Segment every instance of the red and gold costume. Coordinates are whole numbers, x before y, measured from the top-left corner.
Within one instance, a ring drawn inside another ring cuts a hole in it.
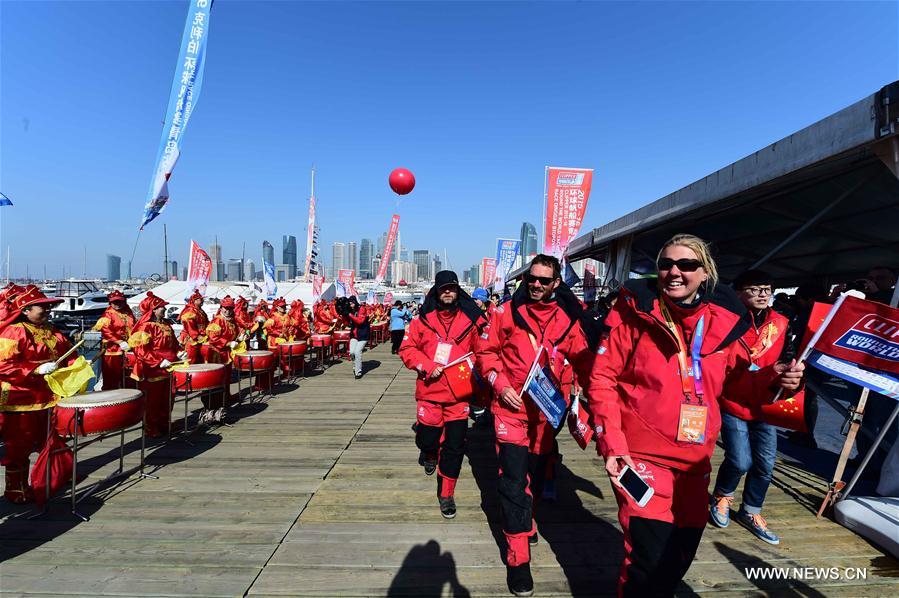
[[[235,318],[228,320],[222,312],[222,309],[235,307],[235,302],[229,295],[221,300],[221,308],[206,329],[208,341],[204,348],[206,363],[218,363],[225,364],[226,372],[225,376],[230,390],[232,354],[232,343],[237,343],[241,334],[241,330]],[[203,400],[207,408],[216,408],[228,405],[212,404],[213,403],[220,403],[221,399],[217,396],[213,396],[211,402],[204,395]],[[226,403],[230,402],[230,391]],[[216,395],[221,394],[216,391]]]
[[[128,341],[134,351],[136,359],[131,378],[137,381],[137,386],[144,394],[146,402],[146,435],[152,438],[161,437],[167,433],[172,405],[170,374],[165,366],[165,362],[175,363],[180,348],[171,325],[166,321],[153,321],[153,310],[168,304],[164,300],[148,292],[146,298],[140,303],[141,317]]]
[[[272,304],[273,310],[263,325],[267,339],[267,345],[270,350],[277,350],[278,345],[282,344],[290,340],[292,333],[292,324],[290,314],[278,310],[279,307],[286,307],[286,301],[282,298],[278,298]]]
[[[239,296],[235,303],[235,320],[241,332],[249,335],[254,333],[256,323],[253,316],[248,311],[248,304],[246,299]]]
[[[310,329],[309,322],[306,316],[304,303],[299,299],[291,303],[289,314],[291,321],[293,340],[306,340],[310,334]]]
[[[314,307],[314,316],[313,327],[316,334],[330,334],[336,326],[338,317],[335,311],[332,315],[331,307],[327,301],[318,302]]]
[[[5,289],[3,313],[5,320],[0,331],[0,412],[3,416],[2,429],[6,452],[2,462],[6,474],[5,499],[18,504],[33,501],[33,494],[28,482],[29,462],[30,453],[46,441],[47,414],[58,398],[52,393],[42,375],[35,372],[41,365],[56,361],[72,347],[70,341],[50,324],[36,325],[25,320],[22,310],[35,305],[43,305],[47,308],[62,301],[48,298],[34,285]],[[68,362],[75,361],[73,356]]]
[[[189,299],[187,305],[181,313],[180,318],[183,328],[180,339],[181,343],[187,353],[187,359],[190,364],[203,363],[202,346],[206,341],[206,331],[209,321],[208,317],[202,308],[202,296],[199,291],[195,291]]]
[[[124,381],[124,369],[125,353],[120,343],[126,343],[132,332],[136,321],[131,309],[124,302],[126,297],[119,291],[114,291],[107,296],[110,304],[96,324],[93,329],[101,332],[103,343],[101,369],[103,381],[103,390],[110,390],[122,388]],[[117,306],[113,306],[117,302],[122,302]]]

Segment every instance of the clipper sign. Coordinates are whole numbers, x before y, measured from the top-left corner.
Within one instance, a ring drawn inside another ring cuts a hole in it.
[[[833,344],[851,351],[856,351],[875,358],[883,359],[893,362],[899,362],[899,322],[883,318],[873,314],[867,314],[838,339]]]

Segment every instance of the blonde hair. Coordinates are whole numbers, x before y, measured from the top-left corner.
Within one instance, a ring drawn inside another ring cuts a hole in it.
[[[711,254],[710,244],[701,238],[688,234],[677,234],[663,244],[657,256],[657,262],[666,248],[674,245],[686,247],[694,252],[701,263],[708,276],[707,287],[711,291],[717,285],[718,279],[718,273],[716,264]]]

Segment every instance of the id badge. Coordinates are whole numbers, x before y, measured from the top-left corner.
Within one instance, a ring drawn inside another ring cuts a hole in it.
[[[698,444],[705,444],[708,407],[704,405],[700,405],[683,403],[680,408],[680,415],[677,436],[677,441]]]
[[[450,360],[450,356],[452,349],[453,345],[450,343],[445,343],[441,342],[438,343],[434,358],[434,362],[440,365],[447,365]]]

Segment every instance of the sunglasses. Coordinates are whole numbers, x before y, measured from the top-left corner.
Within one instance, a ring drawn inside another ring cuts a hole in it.
[[[683,258],[682,259],[674,260],[670,258],[659,258],[657,265],[658,271],[670,271],[675,265],[681,272],[693,272],[704,266],[700,260]]]
[[[538,276],[528,273],[527,276],[527,280],[532,283],[537,282],[544,286],[550,285],[555,279],[554,277]]]

